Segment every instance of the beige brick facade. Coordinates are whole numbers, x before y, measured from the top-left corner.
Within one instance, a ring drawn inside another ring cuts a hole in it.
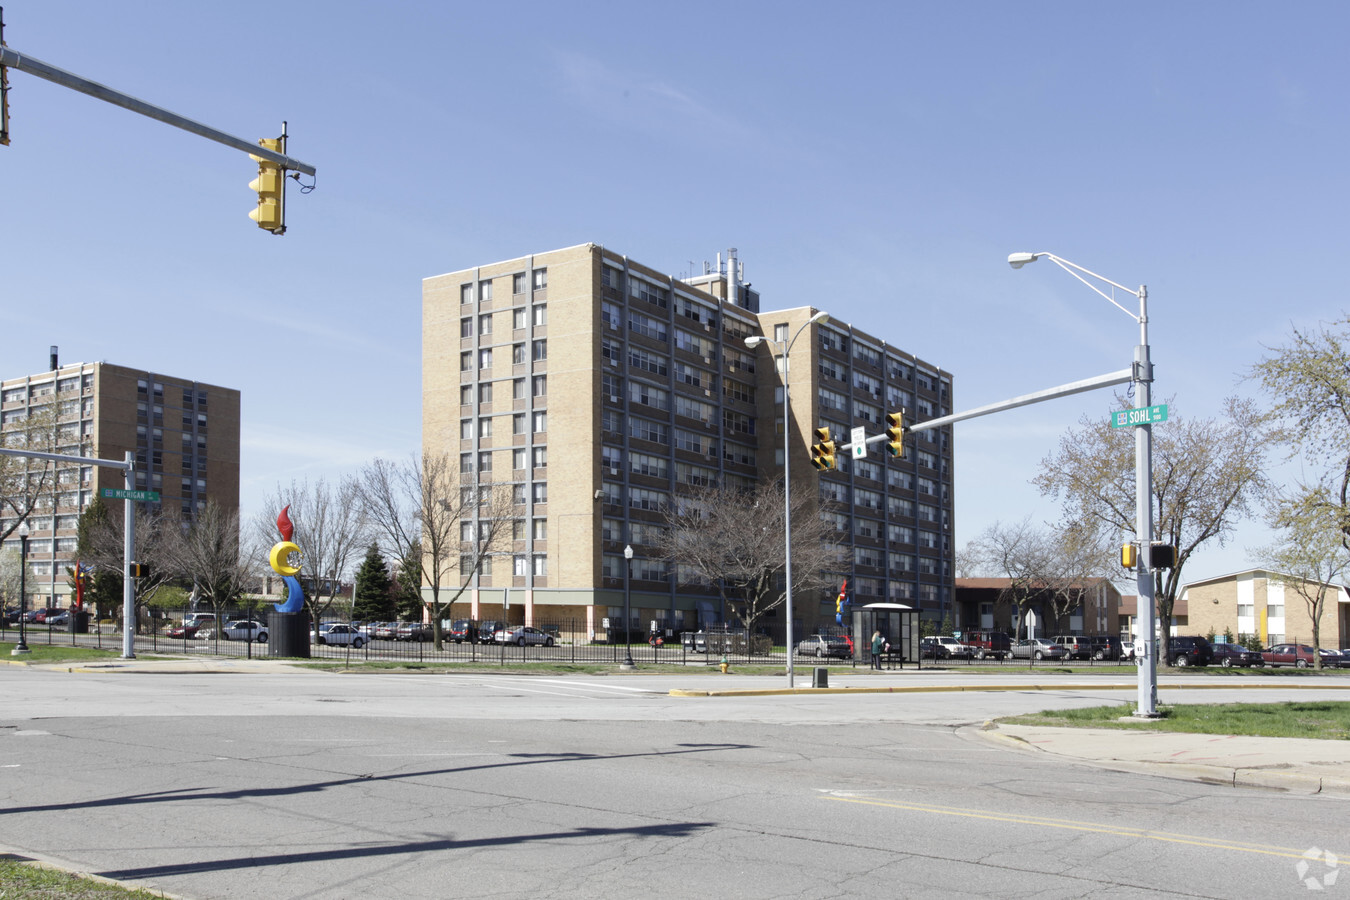
[[[794,335],[815,311],[811,306],[759,314],[757,293],[738,280],[734,264],[685,282],[595,244],[586,244],[426,278],[423,291],[423,451],[450,454],[469,477],[510,483],[517,496],[520,540],[473,585],[450,615],[531,623],[581,621],[580,629],[597,630],[623,606],[623,546],[634,545],[632,605],[643,630],[652,619],[675,631],[726,618],[717,598],[692,590],[643,554],[645,530],[660,522],[659,506],[685,483],[740,480],[746,484],[782,473],[782,384],[766,347],[746,348],[745,337]],[[792,349],[789,381],[793,416],[791,440],[793,491],[860,491],[864,503],[849,519],[845,541],[856,553],[850,583],[868,588],[856,601],[900,600],[934,610],[951,601],[951,429],[922,433],[906,461],[890,461],[875,444],[867,461],[823,476],[808,465],[811,430],[828,423],[843,443],[848,425],[866,425],[869,435],[882,432],[889,402],[932,418],[951,410],[951,376],[841,322],[808,326]],[[796,618],[810,627],[832,606],[833,596],[798,600]]]
[[[1312,618],[1310,606],[1294,585],[1285,583],[1266,570],[1255,569],[1185,585],[1182,593],[1188,604],[1188,624],[1180,633],[1205,635],[1212,631],[1221,637],[1227,630],[1235,639],[1247,635],[1256,635],[1264,646],[1281,642],[1312,643]],[[1328,585],[1319,626],[1319,642],[1324,649],[1350,646],[1350,593],[1343,585]]]

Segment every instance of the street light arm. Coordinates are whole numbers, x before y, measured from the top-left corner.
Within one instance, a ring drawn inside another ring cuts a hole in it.
[[[1137,299],[1142,300],[1142,289],[1134,290],[1127,287],[1049,252],[1039,252],[1035,253],[1015,253],[1010,255],[1009,262],[1015,269],[1040,258],[1046,258],[1050,260],[1122,311],[1137,321],[1142,321],[1142,313],[1133,312],[1120,304],[1113,295],[1107,294],[1096,285],[1084,278],[1084,274],[1112,287],[1124,291]]]

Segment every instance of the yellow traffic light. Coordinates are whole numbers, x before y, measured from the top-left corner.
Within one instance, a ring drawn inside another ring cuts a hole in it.
[[[893,457],[902,458],[904,454],[904,446],[903,442],[905,429],[903,412],[887,413],[887,434],[889,439],[886,445],[887,452]]]
[[[811,461],[814,467],[819,470],[835,469],[836,465],[835,455],[835,442],[831,439],[830,428],[821,426],[814,431],[817,442],[811,449],[812,457]]]
[[[284,234],[285,170],[276,163],[251,153],[249,157],[258,162],[258,175],[248,186],[257,193],[257,208],[249,214],[260,228],[276,234]],[[284,152],[283,139],[260,139],[259,144],[264,148],[278,152]]]
[[[1137,546],[1131,543],[1125,543],[1121,549],[1121,566],[1128,569],[1136,568],[1137,564],[1138,549]]]

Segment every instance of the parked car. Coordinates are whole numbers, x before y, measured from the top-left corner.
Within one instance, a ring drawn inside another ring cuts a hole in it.
[[[1168,641],[1166,665],[1183,667],[1192,666],[1204,666],[1209,664],[1213,659],[1212,647],[1204,637],[1196,636],[1179,635],[1171,637]]]
[[[54,612],[49,612],[45,622],[50,626],[68,626],[70,623],[70,614],[69,610],[62,610]]]
[[[1094,650],[1091,640],[1087,636],[1077,635],[1060,635],[1053,638],[1053,642],[1063,648],[1064,659],[1079,659],[1084,660],[1092,658]]]
[[[382,622],[375,625],[370,635],[373,639],[386,640],[396,640],[398,623],[392,622]]]
[[[165,633],[167,637],[178,639],[192,639],[198,636],[199,627],[194,624],[181,623],[168,628]]]
[[[1060,645],[1043,638],[1034,639],[1020,639],[1011,646],[1011,654],[1013,658],[1033,659],[1040,660],[1047,659],[1058,660],[1064,658],[1064,648]]]
[[[1314,649],[1311,645],[1301,644],[1284,643],[1275,645],[1261,652],[1266,664],[1274,668],[1284,665],[1292,665],[1298,668],[1307,668],[1313,665]],[[1319,649],[1323,668],[1336,668],[1340,662],[1340,655],[1338,651]]]
[[[421,623],[400,623],[396,629],[395,636],[396,640],[405,641],[426,642],[434,639],[433,625]]]
[[[554,646],[554,640],[552,636],[536,628],[529,626],[518,626],[513,628],[503,628],[495,632],[493,639],[496,643],[509,643],[521,646],[532,645]]]
[[[1091,658],[1095,660],[1118,660],[1123,658],[1124,650],[1121,640],[1118,636],[1110,635],[1096,635],[1088,637],[1092,651]]]
[[[1350,648],[1343,648],[1338,651],[1339,657],[1339,667],[1350,667]]]
[[[1260,652],[1250,650],[1237,643],[1216,643],[1211,645],[1213,662],[1225,668],[1237,667],[1260,667],[1265,665],[1264,658]]]
[[[184,618],[183,622],[187,625],[193,625],[200,629],[206,625],[215,623],[216,617],[214,613],[189,613]]]
[[[355,649],[360,649],[366,642],[366,637],[356,628],[351,625],[342,623],[323,626],[317,631],[310,631],[311,642],[328,645],[349,645]]]
[[[478,637],[477,639],[479,643],[493,643],[495,634],[498,630],[509,627],[506,623],[493,620],[486,620],[479,623]]]
[[[973,648],[975,658],[982,660],[989,657],[1001,660],[1011,655],[1011,639],[1006,633],[997,631],[978,630],[962,634],[962,641]]]
[[[477,643],[479,630],[476,624],[471,619],[461,619],[453,621],[445,635],[456,643],[461,643],[466,641],[470,643]]]
[[[251,620],[234,620],[226,623],[221,630],[221,636],[226,640],[238,640],[264,642],[268,641],[268,633],[264,624]]]
[[[931,636],[920,639],[920,652],[921,658],[933,658],[937,659],[956,658],[971,658],[974,653],[973,648],[952,636]]]
[[[797,655],[813,656],[817,658],[828,657],[836,657],[844,659],[851,658],[852,654],[851,647],[848,641],[839,636],[813,634],[798,643],[796,650]]]

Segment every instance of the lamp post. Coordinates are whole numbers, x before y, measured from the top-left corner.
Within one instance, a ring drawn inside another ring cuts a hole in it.
[[[630,611],[630,591],[631,563],[634,553],[631,544],[625,546],[623,554],[625,559],[624,594],[624,619],[623,623],[624,631],[625,657],[620,666],[621,671],[630,671],[636,668],[631,656],[630,639],[631,616]]]
[[[1139,542],[1136,573],[1138,641],[1144,653],[1135,653],[1138,673],[1136,717],[1157,718],[1157,653],[1154,579],[1149,555],[1153,537],[1151,459],[1151,423],[1135,424],[1136,535]],[[1150,387],[1153,379],[1148,336],[1147,289],[1144,285],[1132,290],[1048,252],[1009,254],[1008,262],[1015,269],[1041,258],[1049,259],[1138,322],[1140,330],[1139,344],[1134,349],[1131,384],[1136,403],[1143,407],[1150,406]],[[1085,275],[1138,299],[1139,309],[1137,314],[1123,306],[1113,296],[1086,279]]]
[[[26,641],[25,621],[26,617],[26,563],[28,552],[29,527],[25,521],[17,528],[20,539],[20,600],[19,639],[18,643],[11,651],[11,656],[16,656],[31,653]]]
[[[791,348],[801,333],[813,324],[822,324],[829,321],[829,314],[818,310],[797,331],[790,340],[774,340],[758,335],[747,337],[744,342],[747,348],[755,348],[761,343],[775,344],[781,349],[784,417],[784,496],[785,558],[785,607],[786,621],[785,638],[787,683],[789,688],[794,688],[793,602],[792,593],[790,487],[789,477],[791,421],[789,394],[789,357]]]

